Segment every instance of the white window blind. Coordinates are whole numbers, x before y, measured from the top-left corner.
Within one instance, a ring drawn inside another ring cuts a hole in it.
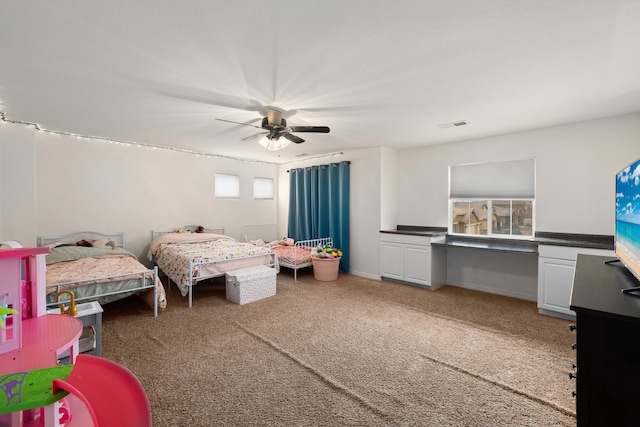
[[[524,159],[522,160],[496,162],[450,166],[450,198],[455,199],[488,198],[499,199],[535,199],[535,159]]]
[[[235,175],[215,174],[215,197],[220,198],[239,198],[240,189],[239,182],[239,177]]]
[[[253,189],[254,199],[274,199],[274,180],[271,178],[266,178],[254,177],[253,185]]]

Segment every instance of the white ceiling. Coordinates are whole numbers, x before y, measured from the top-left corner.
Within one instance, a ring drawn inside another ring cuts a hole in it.
[[[160,1],[156,0],[64,1],[3,1],[0,7],[0,110],[8,120],[30,122],[49,130],[283,164],[303,154],[314,156],[350,149],[377,146],[405,149],[640,111],[640,0],[393,0],[308,0]],[[214,118],[257,124],[266,113],[266,105],[283,109],[289,124],[330,126],[330,134],[297,133],[307,141],[273,154],[258,145],[257,140],[241,141],[259,129],[222,122]],[[438,125],[466,120],[469,125],[443,129]]]

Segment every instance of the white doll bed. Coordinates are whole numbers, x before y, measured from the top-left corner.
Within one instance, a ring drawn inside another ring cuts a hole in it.
[[[302,268],[311,267],[312,263],[310,254],[312,249],[320,245],[329,245],[333,246],[333,239],[330,237],[305,240],[301,240],[294,243],[291,239],[282,238],[282,235],[278,232],[276,224],[253,224],[241,226],[241,232],[245,241],[258,245],[268,246],[272,250],[276,252],[279,266],[288,268],[293,270],[294,274],[294,280],[297,281],[297,271]]]

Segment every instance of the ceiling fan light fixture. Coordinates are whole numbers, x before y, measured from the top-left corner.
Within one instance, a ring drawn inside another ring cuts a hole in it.
[[[269,139],[267,135],[258,141],[260,145],[261,145],[265,148],[270,151],[278,151],[287,147],[291,143],[288,139],[281,136],[273,139]]]
[[[265,148],[270,151],[278,151],[284,149],[292,142],[298,145],[306,141],[293,133],[301,132],[330,133],[329,126],[288,126],[286,121],[282,116],[282,111],[268,106],[267,117],[262,118],[261,127],[250,123],[237,122],[225,119],[215,118],[218,120],[245,126],[249,126],[263,130],[263,132],[241,139],[243,140],[252,139],[261,135],[266,135],[258,142]]]

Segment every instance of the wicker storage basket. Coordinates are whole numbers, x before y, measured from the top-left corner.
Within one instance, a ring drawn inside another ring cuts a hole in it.
[[[316,258],[312,258],[314,278],[319,281],[334,281],[338,279],[338,274],[340,262],[340,258]]]

